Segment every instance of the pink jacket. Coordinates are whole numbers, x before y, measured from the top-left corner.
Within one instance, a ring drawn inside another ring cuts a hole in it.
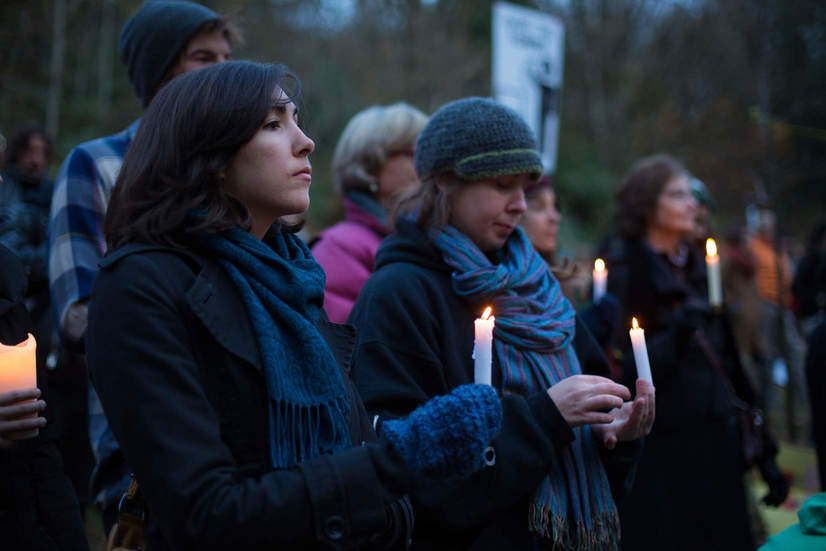
[[[376,252],[382,240],[388,233],[387,228],[364,210],[349,200],[344,198],[345,220],[320,233],[317,241],[312,248],[312,253],[323,268],[326,274],[326,281],[324,307],[330,320],[336,323],[344,323],[352,308],[364,283],[373,271]]]

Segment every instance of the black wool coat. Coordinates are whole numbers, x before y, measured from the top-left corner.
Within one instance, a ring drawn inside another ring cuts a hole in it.
[[[441,254],[414,224],[400,220],[394,234],[385,239],[377,254],[376,269],[362,289],[348,321],[358,328],[359,342],[354,363],[354,378],[369,412],[385,419],[405,415],[434,396],[444,395],[457,386],[473,382],[473,323],[486,305],[470,303],[452,291],[451,269],[442,259]],[[533,493],[550,468],[552,457],[572,442],[574,434],[546,392],[531,396],[503,395],[503,428],[492,444],[496,451],[496,463],[465,480],[436,489],[420,489],[412,494],[416,515],[413,548],[417,550],[531,550],[536,544],[528,530],[528,507]],[[603,461],[616,497],[620,497],[630,480],[639,449],[638,443],[622,443],[613,451],[604,454]],[[608,365],[600,349],[582,324],[577,322],[575,347],[585,372],[608,376]],[[494,358],[493,385],[498,387],[502,378]]]
[[[753,403],[755,399],[739,360],[727,316],[697,313],[708,308],[705,264],[701,254],[691,249],[685,266],[680,270],[640,240],[631,240],[624,243],[620,253],[608,258],[608,291],[619,299],[620,317],[614,343],[622,367],[623,379],[627,384],[637,376],[628,332],[633,315],[644,329],[656,393],[656,418],[639,463],[634,488],[620,507],[624,549],[645,551],[666,549],[692,551],[699,549],[754,550],[747,517],[739,432],[731,388],[745,401]],[[721,374],[721,369],[731,383],[730,388]],[[693,314],[686,310],[694,304]]]
[[[76,494],[65,474],[52,410],[49,406],[49,394],[43,373],[38,372],[37,377],[42,399],[47,402],[47,409],[42,414],[47,420],[47,425],[40,429],[36,438],[19,441],[10,449],[0,449],[0,549],[26,549],[40,551],[66,549],[83,551],[88,549]],[[0,342],[12,346],[26,340],[32,325],[23,301],[27,282],[22,264],[10,250],[0,244]]]
[[[353,447],[336,454],[307,461],[295,469],[274,471],[270,463],[267,395],[260,357],[251,323],[236,288],[220,266],[209,258],[167,247],[127,245],[104,258],[91,296],[87,341],[88,366],[113,431],[145,497],[148,508],[148,548],[157,551],[168,549],[369,549],[404,548],[412,518],[398,502],[409,484],[406,470],[386,447],[375,442],[373,430],[349,377],[350,353],[355,338],[352,329],[322,321],[319,328],[339,361],[350,397],[350,430]]]

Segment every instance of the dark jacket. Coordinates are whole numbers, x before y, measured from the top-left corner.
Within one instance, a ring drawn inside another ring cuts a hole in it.
[[[792,290],[798,306],[798,314],[805,317],[815,315],[822,309],[826,308],[826,248],[822,249],[812,249],[803,257],[798,265],[792,286]]]
[[[14,251],[23,262],[29,282],[29,295],[36,294],[48,285],[47,262],[47,231],[53,182],[46,178],[34,180],[20,172],[15,166],[11,165],[5,169],[0,187],[0,242]]]
[[[64,471],[51,410],[47,407],[44,413],[47,423],[36,438],[20,441],[11,449],[0,449],[0,539],[3,549],[36,550],[84,550],[88,548],[76,495]],[[26,287],[26,278],[22,265],[11,251],[0,244],[0,343],[10,346],[24,341],[31,326],[28,314],[22,302]],[[41,398],[48,402],[49,398],[42,373],[38,372],[38,385],[41,389]]]
[[[47,178],[33,179],[20,171],[13,165],[7,166],[0,183],[0,243],[10,249],[18,256],[24,267],[28,284],[26,295],[26,302],[33,325],[31,329],[37,340],[37,357],[40,369],[45,365],[46,359],[52,348],[52,323],[48,282],[47,260],[48,246],[47,232],[53,183]]]
[[[432,397],[445,394],[457,386],[473,382],[472,348],[474,337],[473,322],[485,305],[469,303],[452,291],[450,270],[440,253],[415,225],[399,220],[396,233],[386,239],[377,253],[376,269],[363,288],[349,321],[358,327],[359,343],[354,364],[355,381],[370,413],[386,417],[403,416]],[[552,455],[573,441],[573,432],[545,391],[532,396],[503,395],[503,426],[493,445],[496,451],[496,463],[464,481],[433,491],[415,491],[416,528],[413,543],[414,549],[530,549],[533,543],[528,527],[528,507],[531,496],[550,468]],[[638,444],[620,445],[615,453],[606,454],[605,464],[613,487],[619,493],[633,464]],[[584,369],[608,373],[607,362],[596,344],[581,324],[577,324],[578,354]],[[500,386],[500,371],[494,362],[492,385]]]
[[[110,423],[148,503],[148,548],[157,551],[165,549],[321,549],[384,548],[387,538],[404,546],[406,525],[396,503],[407,488],[407,474],[387,448],[371,441],[376,438],[348,376],[353,330],[325,322],[319,327],[339,360],[350,395],[352,448],[331,456],[322,456],[287,471],[274,471],[270,463],[267,395],[258,348],[248,315],[232,281],[215,261],[171,248],[129,245],[104,258],[91,296],[87,343],[88,365]]]
[[[704,259],[691,249],[685,267],[679,269],[638,239],[625,242],[620,254],[608,258],[608,291],[619,299],[621,322],[614,340],[626,384],[637,377],[628,332],[633,315],[644,329],[656,394],[656,419],[641,459],[633,489],[620,508],[624,549],[635,550],[659,549],[686,550],[707,549],[750,550],[754,548],[747,519],[742,460],[736,414],[732,395],[720,371],[724,371],[742,399],[753,403],[754,396],[743,373],[726,314],[709,315]]]
[[[808,337],[806,359],[806,372],[812,423],[812,434],[816,451],[821,490],[826,491],[826,311],[826,257],[826,250],[822,245],[818,247],[812,246],[799,264],[792,287],[799,308],[798,314],[805,317],[820,315],[820,322]],[[820,235],[821,243],[824,236]]]

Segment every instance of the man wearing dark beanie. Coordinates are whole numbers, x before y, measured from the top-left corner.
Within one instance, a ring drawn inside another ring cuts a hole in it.
[[[83,351],[87,304],[99,262],[105,253],[105,241],[102,229],[108,201],[120,170],[125,153],[139,125],[139,119],[122,132],[81,144],[72,150],[61,166],[52,197],[49,228],[49,279],[52,302],[64,351],[60,365],[79,364],[81,376],[75,377],[71,390],[67,390],[65,400],[85,400],[88,392],[89,427],[70,427],[66,431],[74,431],[70,438],[89,436],[96,463],[92,476],[90,495],[103,510],[104,526],[107,532],[116,519],[118,502],[129,485],[129,470],[111,433],[96,395],[88,388]],[[186,1],[148,0],[124,25],[119,38],[119,54],[127,69],[129,81],[145,109],[165,82],[181,74],[230,59],[232,46],[240,42],[239,30],[222,16],[201,5]],[[85,499],[85,489],[79,488],[81,500]]]

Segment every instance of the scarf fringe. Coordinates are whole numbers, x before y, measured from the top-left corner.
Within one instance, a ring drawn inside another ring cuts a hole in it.
[[[577,521],[575,525],[571,526],[564,516],[554,512],[548,507],[542,507],[532,503],[529,509],[529,530],[551,542],[551,548],[555,551],[618,551],[621,537],[620,521],[616,509],[602,512],[592,516],[586,521]]]
[[[348,427],[340,427],[338,420],[348,417],[349,409],[346,396],[315,405],[302,405],[286,402],[270,401],[270,411],[271,425],[274,430],[274,441],[271,447],[271,458],[274,467],[283,469],[294,467],[302,462],[325,454],[329,454],[340,448],[343,441],[349,439],[349,434],[339,434]]]
[[[236,287],[249,316],[260,352],[268,399],[270,457],[273,467],[283,469],[293,467],[306,460],[349,447],[352,443],[349,431],[349,403],[347,389],[335,358],[315,325],[322,306],[325,280],[323,270],[315,261],[306,245],[294,235],[275,231],[266,244],[238,227],[219,234],[196,233],[192,236],[194,248],[216,259]],[[190,214],[195,220],[203,217],[202,213],[194,212]]]

